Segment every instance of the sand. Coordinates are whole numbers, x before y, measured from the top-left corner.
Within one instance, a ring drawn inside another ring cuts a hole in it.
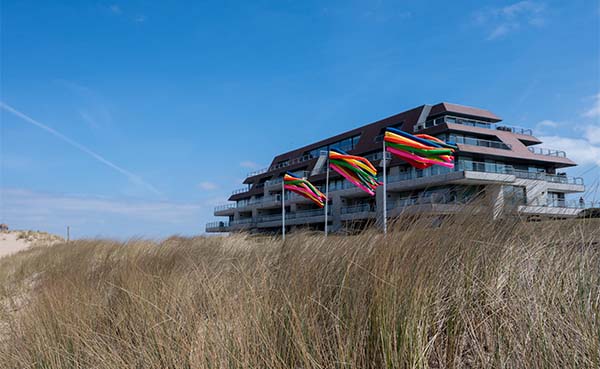
[[[17,240],[18,233],[14,233],[0,233],[0,257],[8,255],[25,249],[29,247],[30,243],[24,240]]]
[[[58,243],[64,242],[63,238],[59,236],[45,232],[25,230],[15,230],[11,231],[6,231],[0,232],[0,257],[2,257],[26,249],[31,246],[49,246]]]

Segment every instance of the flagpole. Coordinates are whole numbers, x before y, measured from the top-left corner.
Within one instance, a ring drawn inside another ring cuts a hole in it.
[[[327,160],[326,164],[327,168],[326,175],[326,191],[325,212],[325,220],[324,229],[325,237],[327,237],[328,233],[328,212],[329,192],[329,170],[330,172],[329,165],[329,151],[327,154]]]
[[[285,179],[282,179],[282,192],[281,196],[282,208],[282,238],[284,242],[285,240],[285,235],[286,237],[285,230]]]
[[[382,146],[383,148],[382,152],[383,168],[383,229],[384,235],[387,234],[387,167],[387,162],[385,146],[385,136],[382,141]]]

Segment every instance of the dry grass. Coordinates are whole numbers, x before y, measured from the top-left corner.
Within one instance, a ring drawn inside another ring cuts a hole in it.
[[[600,368],[600,222],[593,220],[532,223],[459,219],[431,229],[425,220],[412,220],[385,238],[374,230],[357,236],[325,238],[306,234],[291,235],[284,245],[279,239],[237,236],[218,238],[172,238],[159,243],[137,239],[124,243],[102,240],[79,241],[26,251],[0,260],[0,366],[4,368],[482,368]]]

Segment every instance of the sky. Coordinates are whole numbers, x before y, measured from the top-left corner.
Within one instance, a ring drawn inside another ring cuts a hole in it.
[[[568,171],[571,176],[584,176],[589,190],[585,198],[599,200],[600,156],[600,5],[599,1],[452,1],[387,1],[51,1],[1,1],[0,72],[0,221],[19,229],[38,229],[63,235],[70,225],[72,237],[165,237],[173,234],[190,235],[202,233],[206,222],[213,220],[213,206],[226,202],[232,190],[241,187],[246,173],[269,165],[275,155],[424,104],[446,101],[490,109],[508,124],[532,128],[548,148],[562,149],[580,165]]]

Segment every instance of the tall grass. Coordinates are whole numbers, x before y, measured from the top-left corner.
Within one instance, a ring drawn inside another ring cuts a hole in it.
[[[84,240],[26,251],[0,260],[0,292],[2,300],[0,320],[0,367],[7,368],[483,368],[600,368],[600,222],[592,220],[526,223],[517,220],[495,221],[462,217],[433,228],[427,219],[401,220],[386,238],[374,229],[352,237],[293,234],[283,243],[277,238],[244,236],[183,238],[174,237],[161,242],[134,240],[125,243],[103,240]]]

